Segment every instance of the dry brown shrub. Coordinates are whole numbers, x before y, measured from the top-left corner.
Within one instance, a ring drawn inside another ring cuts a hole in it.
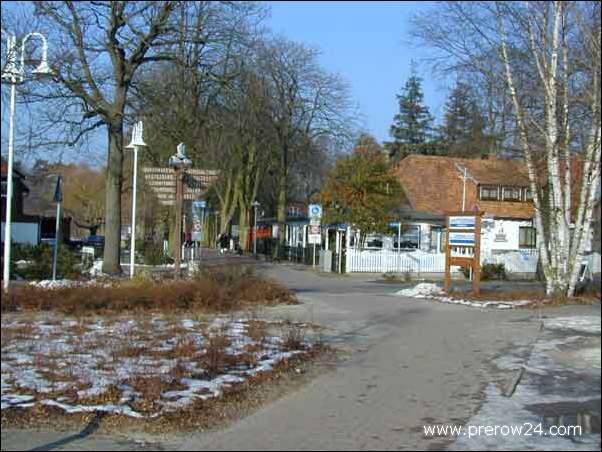
[[[195,356],[199,351],[198,347],[196,343],[193,339],[186,337],[180,337],[177,342],[173,350],[173,356],[180,358],[191,358]]]
[[[304,349],[304,341],[306,332],[304,326],[297,323],[285,322],[282,326],[282,333],[283,347],[287,350],[300,350]]]
[[[109,287],[78,287],[49,290],[28,286],[16,289],[13,293],[14,297],[2,297],[2,312],[15,309],[15,302],[20,309],[32,311],[56,311],[71,315],[108,314],[142,311],[156,311],[165,313],[177,311],[189,311],[213,313],[223,313],[238,310],[248,305],[263,304],[294,303],[296,300],[292,292],[275,282],[266,280],[245,271],[224,273],[212,269],[212,273],[206,273],[189,280],[155,282],[151,281],[139,282],[135,284],[126,283]]]
[[[209,337],[205,354],[200,359],[203,366],[210,373],[215,374],[223,372],[229,363],[229,357],[227,354],[225,349],[230,345],[230,340],[226,335],[220,334]]]
[[[250,320],[247,324],[247,335],[254,341],[258,343],[262,343],[265,339],[267,335],[268,331],[267,325],[264,321],[254,320]]]

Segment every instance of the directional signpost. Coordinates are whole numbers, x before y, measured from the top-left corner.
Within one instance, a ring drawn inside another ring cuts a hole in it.
[[[145,180],[163,205],[175,205],[176,179],[173,168],[145,167],[143,169]],[[183,199],[193,201],[198,199],[205,193],[209,186],[215,182],[219,175],[219,171],[200,169],[185,169],[182,176],[183,186]]]
[[[447,235],[445,275],[445,289],[447,293],[451,287],[451,266],[456,265],[472,268],[473,288],[473,292],[478,295],[480,292],[480,260],[481,214],[477,213],[462,213],[455,215],[451,215],[447,217]]]
[[[321,227],[322,209],[321,205],[317,204],[310,204],[308,208],[309,225],[308,238],[308,243],[313,245],[313,269],[316,265],[316,244],[321,244]]]

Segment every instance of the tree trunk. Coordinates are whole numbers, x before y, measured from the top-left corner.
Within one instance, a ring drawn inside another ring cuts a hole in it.
[[[248,251],[249,217],[249,210],[243,207],[244,206],[239,206],[239,244],[242,250]]]
[[[123,121],[120,119],[108,124],[109,144],[109,149],[107,166],[106,189],[105,230],[105,237],[103,263],[102,269],[104,273],[111,274],[121,274],[120,259],[121,219],[121,193],[123,181]]]
[[[281,159],[280,178],[278,182],[277,214],[278,228],[278,242],[279,246],[284,245],[285,237],[285,230],[287,215],[287,206],[288,176],[289,167],[288,162],[288,145],[284,145],[282,151]]]

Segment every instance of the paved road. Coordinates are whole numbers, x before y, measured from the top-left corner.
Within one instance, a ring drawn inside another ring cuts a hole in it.
[[[483,310],[391,296],[399,287],[359,277],[326,276],[284,265],[260,264],[261,270],[295,290],[303,302],[300,306],[271,308],[263,313],[269,316],[316,322],[329,327],[324,337],[348,352],[348,357],[334,370],[323,374],[302,388],[282,398],[224,430],[189,435],[171,440],[168,447],[184,450],[255,450],[440,449],[449,445],[449,440],[424,438],[422,425],[446,423],[462,424],[477,412],[484,399],[483,391],[491,383],[508,386],[514,375],[510,371],[503,373],[494,370],[493,358],[507,352],[517,342],[525,344],[535,340],[541,334],[539,317],[542,313],[524,310],[508,311]],[[108,444],[106,437],[93,435],[85,439],[61,445],[53,449],[105,448],[123,449],[123,443]],[[32,440],[24,432],[2,431],[2,445],[14,445],[29,438],[29,442],[21,444],[21,448],[32,447]],[[554,309],[551,315],[560,316],[586,312],[600,317],[600,306]],[[55,441],[56,434],[43,441]]]

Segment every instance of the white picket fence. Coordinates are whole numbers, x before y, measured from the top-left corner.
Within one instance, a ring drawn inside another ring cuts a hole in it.
[[[387,250],[380,250],[376,251],[348,249],[346,253],[346,272],[384,273],[389,272],[402,273],[406,272],[419,273],[443,273],[445,269],[445,253],[427,253],[422,251],[402,252]],[[507,273],[518,273],[527,274],[537,272],[538,252],[534,250],[518,250],[495,254],[486,254],[481,256],[482,264],[504,264]],[[601,263],[601,254],[595,253],[585,257],[591,272],[595,274],[600,273]]]
[[[398,252],[387,250],[379,250],[377,251],[348,249],[346,253],[346,272],[361,272],[378,273],[395,272],[400,273],[409,272],[442,273],[445,271],[445,254],[441,253],[427,253],[419,251],[407,252]]]

